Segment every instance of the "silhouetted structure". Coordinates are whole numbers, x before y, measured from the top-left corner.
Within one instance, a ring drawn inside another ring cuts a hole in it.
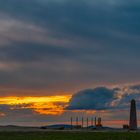
[[[78,117],[76,117],[76,125],[78,126],[79,125],[78,122]]]
[[[129,129],[129,125],[128,124],[124,124],[123,126],[123,130],[124,129],[128,130]]]
[[[137,118],[136,107],[136,103],[134,99],[132,100],[131,101],[130,114],[129,127],[130,130],[136,130],[137,128]]]
[[[73,129],[73,118],[71,116],[71,129]]]
[[[91,119],[91,126],[93,126],[93,116]]]
[[[98,127],[102,127],[102,121],[100,117],[98,118],[98,122],[96,126]]]
[[[96,116],[95,118],[95,128],[97,124],[96,121]]]
[[[82,129],[84,126],[84,118],[82,116]]]
[[[89,119],[88,121],[88,116],[87,119],[87,129],[89,125],[88,123]]]

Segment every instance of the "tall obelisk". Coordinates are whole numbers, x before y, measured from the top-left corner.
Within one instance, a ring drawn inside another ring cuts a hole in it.
[[[130,114],[129,128],[131,130],[136,130],[137,128],[137,118],[136,107],[136,103],[134,99],[131,100]]]

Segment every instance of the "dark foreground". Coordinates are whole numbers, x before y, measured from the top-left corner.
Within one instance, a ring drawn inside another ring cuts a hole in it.
[[[0,140],[139,140],[140,138],[140,133],[136,133],[122,132],[0,132]]]

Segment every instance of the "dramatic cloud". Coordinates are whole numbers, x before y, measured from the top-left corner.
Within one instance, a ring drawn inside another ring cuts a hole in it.
[[[76,94],[73,95],[71,99],[68,107],[67,108],[67,109],[74,110],[100,110],[117,109],[128,109],[130,105],[130,101],[133,99],[136,99],[137,103],[137,107],[140,108],[140,86],[138,85],[134,86],[127,86],[120,88],[109,89],[104,87],[101,87],[93,89],[89,89],[81,91]]]
[[[83,116],[84,118],[88,116],[103,116],[104,123],[106,124],[111,123],[115,125],[115,121],[119,121],[121,122],[128,119],[129,114],[130,100],[132,99],[136,99],[137,103],[137,109],[140,109],[140,86],[138,85],[135,85],[131,86],[123,86],[112,88],[102,87],[98,87],[94,89],[89,89],[81,91],[71,97],[70,95],[64,96],[42,96],[34,97],[36,96],[28,97],[30,96],[16,97],[4,97],[0,98],[0,120],[1,124],[7,124],[30,125],[28,124],[35,125],[40,125],[46,122],[50,124],[53,123],[61,123],[59,122],[65,123],[63,122],[68,123],[70,116],[76,117],[77,116]],[[140,117],[138,114],[138,118]],[[123,113],[123,115],[120,114]]]
[[[54,119],[67,121],[66,117],[76,114],[76,109],[79,109],[81,114],[85,111],[89,113],[90,111],[99,115],[98,113],[105,109],[107,111],[103,114],[109,118],[114,118],[118,117],[118,114],[107,112],[108,109],[123,109],[128,108],[129,102],[131,98],[136,98],[138,109],[139,107],[139,86],[133,86],[113,88],[106,88],[106,86],[140,83],[140,78],[139,74],[140,68],[139,62],[140,56],[139,54],[140,50],[140,1],[138,0],[65,0],[0,0],[0,74],[0,97],[32,97],[41,97],[61,95],[73,95],[68,107],[69,110],[64,110],[66,103],[57,103],[50,104],[51,108],[41,103],[42,109],[34,103],[26,103],[16,107],[12,106],[13,110],[11,110],[11,105],[4,104],[0,108],[5,108],[5,111],[1,110],[0,111],[1,122],[6,122],[9,118],[9,122],[15,118],[13,116],[17,115],[16,120],[22,122],[20,118],[25,121],[38,120],[48,120],[52,121],[52,116],[48,119],[49,115],[45,115],[45,119],[41,117],[43,116],[40,112],[46,114],[46,110],[53,110],[52,112],[60,114],[62,116]],[[76,94],[74,92],[82,89],[87,89]],[[100,85],[105,87],[88,90],[96,87]],[[127,112],[125,112],[125,119],[127,115]],[[96,112],[95,110],[101,110]]]
[[[136,0],[132,1],[122,0],[124,1],[110,0],[103,1],[103,0],[94,1],[88,0],[80,0],[76,1],[72,0],[23,0],[1,0],[0,11],[0,75],[1,77],[0,82],[1,86],[9,88],[9,85],[13,85],[13,88],[26,89],[46,89],[48,91],[46,94],[63,91],[70,91],[72,92],[78,89],[91,87],[94,82],[94,86],[101,84],[101,85],[139,82],[139,57],[140,31],[139,33],[140,2]]]
[[[70,103],[68,109],[86,109],[88,110],[93,109],[98,110],[103,109],[101,110],[108,108],[110,106],[110,102],[113,100],[115,100],[114,93],[114,91],[112,90],[108,90],[110,89],[99,87],[101,88],[97,88],[92,90],[93,89],[89,89],[82,91],[78,92],[77,94],[73,95],[72,100],[71,98]]]
[[[20,109],[23,110],[31,110],[39,114],[46,115],[59,115],[63,113],[64,109],[67,104],[69,100],[70,96],[53,96],[51,97],[4,97],[0,99],[0,107],[5,106],[9,107],[9,109],[14,110]],[[7,115],[5,111],[8,111],[6,110],[5,109],[4,113],[2,108],[0,108],[0,111]]]

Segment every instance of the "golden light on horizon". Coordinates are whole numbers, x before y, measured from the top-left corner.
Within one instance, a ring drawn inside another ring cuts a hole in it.
[[[11,109],[16,109],[12,106],[21,106],[18,108],[25,109],[31,109],[37,113],[39,114],[46,115],[59,115],[63,113],[64,111],[64,109],[67,105],[71,97],[70,95],[64,95],[60,96],[52,96],[36,97],[30,97],[32,96],[28,97],[4,97],[0,98],[0,105],[7,105],[11,106]]]

